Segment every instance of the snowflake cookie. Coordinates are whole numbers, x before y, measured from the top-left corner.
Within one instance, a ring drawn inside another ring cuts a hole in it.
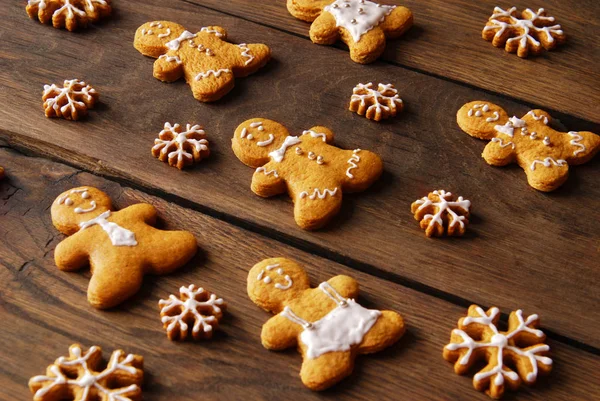
[[[373,83],[364,84],[360,83],[353,89],[349,110],[372,120],[379,121],[396,115],[398,111],[402,111],[403,107],[403,102],[393,84],[383,84],[379,83],[377,89],[373,89]]]
[[[72,80],[65,80],[62,88],[54,84],[50,85],[44,85],[44,89],[42,99],[46,117],[61,117],[70,120],[77,120],[86,115],[88,109],[93,108],[99,97],[99,95],[94,88],[82,81],[74,79]]]
[[[182,26],[173,22],[165,21],[156,21],[143,24],[137,29],[134,40],[134,47],[145,56],[156,58],[153,73],[154,77],[164,82],[173,82],[183,77],[190,86],[196,99],[203,102],[209,102],[218,100],[234,88],[234,79],[247,76],[255,72],[266,64],[270,58],[270,50],[265,44],[231,44],[226,41],[227,35],[225,28],[217,26],[202,27],[198,33],[190,33]]]
[[[250,269],[247,280],[247,291],[250,298],[256,305],[276,315],[269,319],[262,327],[261,338],[264,347],[271,350],[281,350],[293,347],[297,347],[303,358],[300,376],[303,383],[312,390],[319,391],[330,387],[352,373],[355,359],[358,355],[378,352],[397,342],[405,332],[405,325],[401,315],[393,311],[382,311],[364,308],[355,301],[359,293],[359,283],[351,277],[340,275],[320,284],[317,288],[311,288],[307,273],[297,262],[283,258],[273,258],[261,261]]]
[[[226,308],[226,303],[215,295],[201,288],[197,288],[193,284],[187,287],[183,286],[180,289],[180,298],[170,294],[169,300],[159,300],[161,320],[164,326],[167,331],[167,335],[170,340],[179,340],[183,341],[187,338],[190,326],[194,340],[207,339],[211,338],[221,319]]]
[[[232,140],[232,147],[237,157],[245,164],[256,169],[252,179],[251,190],[260,197],[269,197],[287,192],[294,202],[294,216],[298,225],[305,229],[318,229],[327,223],[340,210],[343,192],[357,192],[365,190],[380,177],[384,166],[378,155],[362,149],[343,150],[333,146],[333,132],[324,127],[317,126],[303,132],[302,136],[292,136],[284,126],[274,121],[255,117],[239,125]]]
[[[189,166],[199,162],[203,159],[208,157],[210,153],[206,137],[205,132],[200,125],[193,125],[187,124],[184,131],[179,124],[172,125],[166,121],[163,130],[159,133],[159,137],[155,140],[155,144],[152,148],[152,152],[153,156],[164,162],[181,170],[186,166]]]
[[[75,271],[90,264],[92,274],[88,288],[88,300],[95,308],[106,309],[117,305],[134,295],[141,287],[144,274],[162,275],[170,273],[184,265],[193,257],[197,250],[196,240],[190,232],[160,230],[154,227],[157,219],[157,210],[150,204],[136,204],[119,211],[114,211],[110,197],[99,189],[91,187],[79,187],[63,192],[53,203],[51,209],[52,222],[57,229],[68,237],[58,244],[55,250],[55,263],[60,270]]]
[[[92,23],[111,14],[110,0],[28,0],[26,10],[30,18],[34,19],[38,18],[41,23],[47,24],[51,22],[55,28],[65,28],[72,31],[82,27],[86,27],[88,23]]]
[[[29,380],[29,387],[34,396],[33,401],[56,401],[66,399],[81,401],[140,401],[142,397],[141,385],[143,380],[143,357],[132,354],[126,354],[121,350],[114,351],[105,369],[100,370],[102,359],[101,347],[93,346],[85,353],[79,344],[72,344],[69,349],[69,357],[59,357],[53,365],[48,366],[46,375],[35,376]]]
[[[554,17],[548,16],[542,7],[535,12],[528,8],[520,14],[522,18],[518,18],[517,9],[513,7],[507,10],[495,6],[494,12],[487,23],[482,32],[482,37],[489,42],[490,40],[495,47],[505,47],[506,52],[517,53],[518,57],[526,58],[529,54],[538,55],[544,50],[542,49],[551,50],[561,43],[565,42],[566,37],[560,25],[554,23]]]
[[[488,364],[473,376],[473,385],[477,390],[486,392],[491,398],[498,399],[502,397],[506,386],[512,390],[517,390],[523,380],[527,384],[534,384],[539,374],[548,374],[552,368],[552,359],[546,356],[551,348],[544,343],[545,339],[544,333],[539,329],[539,317],[534,314],[524,318],[521,310],[514,311],[510,314],[507,331],[499,331],[497,325],[500,316],[498,308],[492,307],[486,312],[477,305],[471,305],[468,310],[468,316],[461,318],[458,322],[458,328],[452,331],[450,343],[444,347],[443,354],[444,359],[454,363],[455,372],[460,375],[468,373],[472,366],[483,360]]]
[[[468,134],[477,138],[491,140],[485,148],[482,156],[489,165],[502,166],[516,162],[523,168],[532,187],[541,191],[552,191],[564,183],[568,177],[569,165],[578,165],[591,160],[600,150],[600,136],[590,132],[580,132],[574,131],[564,132],[556,131],[549,126],[551,119],[549,114],[541,110],[531,110],[521,118],[514,116],[509,118],[505,110],[495,104],[484,101],[474,101],[464,105],[457,113],[457,122],[461,129]]]
[[[331,45],[341,39],[349,47],[351,59],[355,62],[365,64],[375,61],[384,51],[387,39],[399,38],[412,26],[413,18],[412,13],[407,7],[383,5],[367,0],[287,0],[288,11],[295,17],[305,21],[312,22],[310,29],[310,37],[313,43]]]
[[[411,210],[416,220],[420,221],[420,225],[425,231],[427,237],[438,236],[443,236],[445,228],[447,236],[461,236],[465,233],[469,215],[471,202],[460,196],[456,200],[452,193],[442,190],[435,190],[424,197],[412,203]]]

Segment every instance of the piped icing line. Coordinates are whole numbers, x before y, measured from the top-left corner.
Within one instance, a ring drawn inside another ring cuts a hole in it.
[[[160,22],[156,21],[155,21],[151,23],[150,22],[150,27],[156,27],[162,29],[163,27],[163,26]]]
[[[269,155],[274,161],[279,163],[284,159],[285,153],[288,148],[302,142],[299,138],[295,136],[287,136],[284,141],[280,148],[276,150],[269,153]]]
[[[318,133],[314,131],[310,130],[306,130],[304,131],[303,131],[302,135],[309,135],[314,138],[321,138],[323,142],[326,142],[326,134],[322,133]]]
[[[263,125],[263,123],[259,121],[260,122],[254,122],[249,125],[252,128],[257,128]]]
[[[82,198],[85,199],[89,198],[88,188],[86,187],[87,188],[75,189],[74,189],[65,194],[61,195],[56,201],[56,204],[64,204],[71,194],[82,194]],[[84,198],[83,194],[88,194]]]
[[[165,44],[166,47],[171,50],[178,50],[180,47],[182,42],[186,40],[190,40],[191,39],[196,38],[197,35],[185,30],[179,37]]]
[[[215,294],[211,294],[209,298],[205,301],[198,301],[196,297],[206,291],[202,288],[197,288],[192,284],[187,287],[183,286],[180,289],[181,297],[185,296],[187,300],[183,301],[171,294],[168,300],[160,300],[159,305],[161,308],[161,314],[169,313],[174,308],[181,308],[180,314],[172,316],[165,315],[161,318],[162,324],[169,323],[166,328],[168,332],[175,330],[178,325],[181,331],[188,331],[188,325],[185,320],[189,312],[193,315],[194,321],[192,332],[197,334],[201,329],[205,332],[211,332],[213,329],[212,325],[218,321],[215,315],[205,316],[198,312],[198,308],[204,309],[209,306],[213,314],[221,314],[221,307],[224,303],[223,298],[218,298]]]
[[[570,142],[569,142],[572,146],[579,147],[573,152],[573,156],[575,156],[578,154],[587,150],[586,146],[584,144],[580,143],[583,139],[583,135],[582,137],[578,132],[573,131],[569,131],[568,133],[572,138]]]
[[[256,143],[258,145],[256,146],[264,147],[270,145],[272,142],[273,144],[274,138],[275,138],[273,134],[269,134],[269,138],[268,139],[264,141],[260,141]]]
[[[167,31],[165,33],[157,35],[158,38],[163,38],[167,37],[171,35],[171,31],[170,28],[167,28]]]
[[[257,275],[257,280],[262,280],[266,284],[270,284],[272,281],[271,277],[267,276],[266,273],[276,269],[276,273],[284,278],[286,284],[276,283],[274,284],[275,288],[282,290],[286,290],[290,288],[293,284],[293,282],[289,275],[285,274],[283,269],[281,268],[279,263],[276,264],[268,265]]]
[[[259,172],[263,172],[263,174],[267,176],[272,174],[274,177],[279,178],[279,176],[276,170],[270,170],[270,171],[263,167],[258,167],[256,170],[257,174]]]
[[[164,59],[168,62],[175,62],[179,65],[180,65],[182,64],[182,60],[177,56],[169,56],[165,54],[164,54],[160,56],[159,55],[159,59]]]
[[[499,118],[499,113],[496,111],[493,112],[493,117],[490,117],[486,118],[486,122],[494,122],[498,120]]]
[[[511,141],[504,143],[502,139],[497,137],[495,137],[491,139],[491,142],[499,143],[497,144],[502,148],[504,148],[510,146],[513,148],[511,149],[515,149],[515,144]]]
[[[529,115],[535,120],[538,121],[543,120],[543,124],[546,125],[548,124],[548,119],[546,116],[542,115],[539,116],[535,114],[536,113],[532,110],[531,110],[526,114]]]
[[[195,77],[194,79],[197,81],[206,78],[211,75],[213,75],[218,78],[219,77],[223,74],[226,74],[231,73],[231,69],[220,69],[216,71],[214,70],[210,70],[203,72],[198,73]]]
[[[419,211],[431,205],[435,206],[439,209],[435,215],[427,214],[423,217],[423,221],[429,219],[428,228],[432,228],[436,223],[443,227],[444,225],[443,221],[441,217],[444,211],[447,211],[452,218],[449,224],[449,228],[458,223],[462,229],[465,227],[464,221],[466,218],[465,216],[456,214],[452,209],[452,207],[459,207],[468,213],[470,208],[471,202],[465,199],[460,195],[456,201],[447,201],[447,198],[452,196],[452,193],[441,190],[435,190],[433,193],[439,196],[439,201],[434,202],[426,196],[416,201],[417,204],[421,206],[416,210]]]
[[[350,34],[355,42],[359,42],[363,35],[377,26],[392,12],[395,6],[391,6],[383,5],[366,0],[337,0],[323,9],[332,14],[336,22],[336,26],[345,28]]]
[[[245,65],[247,65],[251,63],[254,59],[254,56],[251,55],[249,47],[247,47],[247,44],[243,43],[238,45],[237,45],[241,50],[241,56],[246,59],[245,61]]]
[[[347,175],[350,179],[354,179],[354,175],[350,171],[359,167],[356,163],[360,162],[360,158],[357,154],[362,150],[360,149],[355,149],[353,152],[352,156],[350,158],[347,162],[350,165],[346,171],[346,177]]]
[[[312,194],[307,193],[309,192],[304,191],[299,194],[299,199],[303,199],[307,197],[312,200],[315,200],[318,196],[318,199],[324,199],[328,196],[335,196],[338,190],[337,186],[333,190],[326,188],[321,192],[318,188],[315,188],[312,193]]]
[[[223,38],[223,34],[218,31],[214,29],[211,29],[207,27],[202,27],[200,31],[201,32],[206,33],[213,34],[219,38]]]
[[[111,241],[114,246],[135,246],[138,244],[134,233],[124,228],[113,222],[109,222],[107,219],[111,216],[111,211],[109,210],[94,218],[79,224],[81,231],[98,224],[108,235]]]
[[[77,214],[82,214],[90,212],[95,210],[97,206],[96,202],[92,200],[90,203],[90,207],[85,209],[80,207],[76,207],[73,211]]]
[[[555,160],[554,158],[550,157],[546,157],[545,159],[541,160],[534,160],[531,165],[530,167],[531,171],[535,171],[536,165],[539,164],[543,165],[545,167],[550,167],[554,166],[561,167],[567,165],[567,164],[566,160],[561,159]]]

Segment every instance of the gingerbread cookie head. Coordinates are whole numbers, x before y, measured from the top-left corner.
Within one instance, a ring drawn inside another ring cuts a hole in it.
[[[140,53],[157,59],[154,64],[154,77],[165,82],[172,82],[184,77],[190,86],[196,99],[205,102],[218,100],[234,87],[234,77],[243,77],[253,73],[266,64],[270,57],[270,49],[264,44],[242,44],[236,45],[226,42],[227,34],[224,28],[216,26],[202,27],[198,33],[189,32],[181,25],[167,21],[155,21],[146,23],[138,28],[135,35],[134,46]]]
[[[502,166],[515,162],[523,168],[532,187],[541,191],[552,191],[564,183],[568,177],[569,165],[582,164],[592,159],[600,150],[600,136],[590,132],[579,132],[575,131],[563,132],[555,130],[550,126],[551,116],[543,110],[532,110],[522,117],[510,117],[501,107],[487,101],[473,101],[464,105],[457,113],[457,121],[462,130],[472,136],[491,141],[484,149],[483,156],[489,165]]]
[[[112,210],[112,204],[110,199],[107,194],[93,187],[79,187],[64,192],[56,198],[51,207],[51,215],[54,226],[61,232],[66,235],[71,235],[78,231],[82,222],[88,221],[96,217],[109,210]]]
[[[282,149],[284,144],[288,146],[293,146],[292,142],[296,142],[297,137],[291,137],[289,131],[282,125],[274,121],[262,118],[253,118],[242,123],[236,130],[232,139],[232,148],[239,160],[250,167],[257,168],[269,162],[272,153]]]
[[[249,272],[247,282],[247,288],[248,294],[252,301],[263,309],[276,313],[281,311],[287,302],[296,297],[310,287],[308,276],[302,267],[294,261],[283,258],[273,258],[264,260],[254,266]]]

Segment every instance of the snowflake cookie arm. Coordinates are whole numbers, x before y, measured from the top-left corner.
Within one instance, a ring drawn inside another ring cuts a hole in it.
[[[457,113],[457,123],[463,131],[471,136],[481,139],[485,139],[490,140],[498,135],[498,131],[495,127],[502,127],[509,119],[508,115],[505,110],[501,107],[492,103],[484,101],[472,101],[462,106]]]
[[[284,178],[279,175],[277,168],[281,165],[278,163],[270,162],[256,169],[252,179],[251,188],[256,195],[263,197],[269,197],[281,194],[287,192],[287,187]]]

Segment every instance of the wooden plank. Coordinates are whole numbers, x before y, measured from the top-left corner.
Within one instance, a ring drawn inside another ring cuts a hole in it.
[[[183,204],[276,237],[326,257],[443,296],[499,306],[506,312],[519,307],[540,312],[551,330],[600,349],[599,294],[596,290],[600,210],[596,206],[600,193],[598,161],[574,168],[568,183],[555,193],[543,194],[529,188],[520,168],[492,168],[479,157],[484,143],[462,133],[455,123],[455,112],[465,102],[480,98],[497,102],[518,116],[528,111],[525,106],[472,89],[385,64],[366,67],[347,62],[347,54],[311,44],[305,40],[210,11],[197,14],[198,6],[155,1],[147,2],[132,1],[121,4],[119,16],[96,29],[75,35],[23,19],[23,8],[14,3],[0,10],[4,22],[0,76],[0,101],[11,106],[0,109],[0,135],[14,146],[24,147],[159,193]],[[316,233],[300,231],[293,221],[291,203],[286,197],[264,200],[250,192],[252,170],[241,164],[230,151],[230,139],[238,123],[257,115],[284,122],[294,134],[319,123],[335,130],[340,147],[372,149],[383,157],[386,173],[368,193],[346,196],[341,215],[327,228]],[[151,77],[152,61],[141,56],[131,46],[134,30],[142,23],[160,16],[179,22],[192,30],[213,23],[229,27],[233,42],[268,42],[276,58],[262,72],[237,82],[237,88],[221,102],[206,105],[195,101],[185,83],[164,84]],[[451,190],[473,201],[475,216],[466,239],[427,240],[409,212],[410,203],[436,188]],[[181,172],[151,158],[149,150],[164,121],[202,123],[206,128],[214,155],[195,169]],[[88,79],[101,93],[102,105],[83,123],[45,119],[40,107],[41,85],[74,77]],[[400,117],[382,124],[373,123],[346,110],[352,87],[360,81],[395,82],[408,108]],[[600,130],[598,126],[559,116],[569,130]]]
[[[389,42],[382,59],[398,64],[462,82],[519,99],[532,104],[569,114],[598,123],[600,115],[596,106],[600,101],[600,73],[596,67],[600,61],[600,40],[597,34],[600,21],[592,16],[600,14],[600,3],[594,1],[532,0],[521,6],[536,10],[542,6],[560,23],[568,36],[567,43],[560,48],[525,60],[496,48],[481,38],[481,32],[498,2],[494,0],[477,1],[461,0],[449,2],[444,0],[421,1],[417,0],[377,0],[383,4],[400,4],[410,8],[415,18],[415,25],[403,38]],[[310,24],[297,20],[286,11],[286,0],[266,2],[259,7],[247,0],[233,0],[226,2],[218,0],[186,0],[193,3],[308,38]],[[566,96],[571,93],[578,93],[582,96]]]
[[[408,323],[408,332],[399,344],[379,354],[359,358],[355,376],[323,394],[340,399],[389,399],[391,394],[403,394],[407,399],[448,400],[466,399],[487,400],[487,396],[472,389],[470,377],[456,377],[451,365],[442,359],[441,350],[458,318],[465,312],[463,308],[348,268],[146,194],[48,160],[23,156],[0,148],[0,159],[7,165],[8,180],[0,184],[0,214],[2,221],[0,228],[0,307],[2,319],[11,323],[0,325],[0,343],[7,352],[0,353],[0,399],[28,399],[27,381],[31,376],[43,373],[46,365],[65,352],[71,342],[101,345],[105,351],[120,348],[145,356],[145,400],[234,399],[317,399],[322,398],[303,387],[297,375],[301,357],[293,350],[278,353],[266,351],[260,344],[260,328],[269,316],[253,304],[245,294],[247,270],[263,258],[281,255],[295,259],[306,265],[314,284],[338,274],[350,274],[360,281],[362,302],[372,308],[389,308],[401,312]],[[107,192],[119,208],[143,201],[157,206],[163,229],[190,229],[198,239],[201,252],[190,264],[172,276],[146,279],[141,292],[130,301],[111,311],[98,311],[88,305],[85,294],[90,274],[60,272],[53,263],[53,249],[63,237],[53,228],[48,209],[57,195],[67,189],[83,185],[95,186]],[[159,319],[157,301],[191,282],[213,291],[228,302],[228,311],[220,333],[211,341],[199,343],[172,343],[167,339]],[[595,372],[599,357],[556,341],[550,341],[555,361],[555,372],[534,389],[525,389],[518,395],[521,400],[590,400],[600,395],[600,383]]]

